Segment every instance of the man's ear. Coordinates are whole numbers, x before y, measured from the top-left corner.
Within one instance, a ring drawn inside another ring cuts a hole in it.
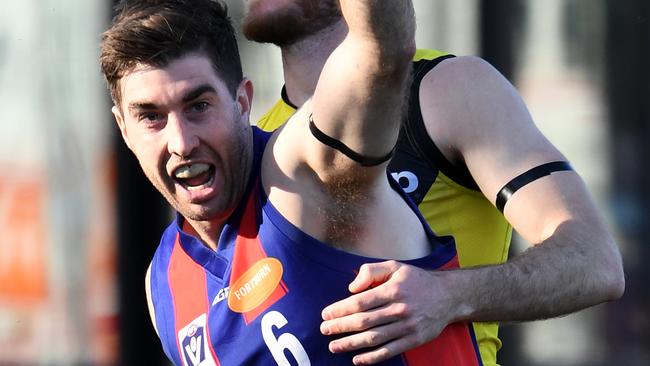
[[[125,122],[120,110],[117,106],[112,106],[111,110],[114,116],[116,122],[119,128],[124,141],[127,146],[131,151],[132,149],[129,140],[126,128]]]
[[[251,105],[252,107],[253,89],[253,85],[250,79],[244,77],[243,79],[238,87],[235,101],[240,117],[248,119],[250,115]]]

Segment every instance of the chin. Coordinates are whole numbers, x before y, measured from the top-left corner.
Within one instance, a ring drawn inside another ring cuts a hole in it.
[[[213,221],[217,220],[220,221],[224,221],[228,218],[232,211],[232,209],[230,209],[218,206],[210,206],[198,204],[192,204],[184,207],[180,207],[177,210],[185,219],[193,221],[202,222]]]
[[[193,221],[209,221],[213,219],[216,215],[214,211],[206,208],[204,209],[195,209],[186,208],[177,211],[186,219]]]
[[[263,12],[261,11],[253,11],[244,18],[242,24],[242,31],[246,38],[253,41],[261,43],[271,43],[280,46],[294,42],[301,36],[301,32],[297,26],[300,22],[301,15],[299,11],[284,8],[279,10]],[[286,24],[293,24],[294,26],[290,27]]]

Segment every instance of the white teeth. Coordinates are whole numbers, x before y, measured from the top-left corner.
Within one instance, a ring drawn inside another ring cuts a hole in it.
[[[174,176],[180,179],[186,179],[194,177],[205,172],[209,170],[210,166],[204,163],[197,163],[183,166],[177,169],[176,170]]]

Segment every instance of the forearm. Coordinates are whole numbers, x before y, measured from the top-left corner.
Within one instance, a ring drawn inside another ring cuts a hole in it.
[[[356,37],[360,42],[370,43],[372,47],[390,54],[403,53],[405,48],[409,50],[414,46],[415,24],[414,11],[411,1],[405,0],[341,0],[341,9],[349,30],[349,36]]]
[[[349,287],[353,295],[325,308],[321,330],[326,335],[346,335],[329,344],[333,352],[347,352],[377,346],[377,349],[358,355],[359,364],[374,363],[418,346],[440,335],[444,328],[451,323],[467,321],[527,321],[558,316],[622,296],[624,284],[621,261],[615,245],[602,226],[573,221],[564,221],[546,240],[506,263],[492,266],[449,270],[428,271],[394,261],[361,265],[359,273]]]
[[[588,229],[577,223],[568,222],[559,226],[553,235],[543,242],[531,248],[504,264],[460,270],[443,274],[448,280],[450,295],[454,300],[456,313],[452,315],[453,321],[461,320],[476,321],[526,321],[553,317],[562,315],[620,297],[624,288],[624,282],[621,260],[614,244],[608,236],[598,237],[594,234],[585,234]]]

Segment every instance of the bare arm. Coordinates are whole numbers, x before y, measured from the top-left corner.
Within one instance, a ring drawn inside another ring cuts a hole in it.
[[[350,169],[362,169],[357,163],[344,157],[337,151],[323,144],[311,136],[306,123],[309,115],[313,114],[314,124],[327,135],[342,142],[356,152],[365,156],[376,157],[385,155],[392,149],[397,138],[402,111],[400,107],[405,97],[405,83],[411,58],[415,50],[414,39],[414,16],[411,1],[341,0],[341,8],[349,29],[348,35],[329,57],[322,71],[312,99],[303,106],[281,132],[283,142],[275,145],[274,152],[279,165],[285,167],[304,162],[325,182],[330,174],[339,174]],[[385,166],[365,170],[373,176],[382,175]],[[336,169],[331,167],[336,159]]]
[[[359,357],[359,363],[374,363],[432,339],[448,324],[458,321],[526,321],[562,315],[620,297],[625,287],[621,259],[616,245],[598,213],[580,177],[574,172],[561,172],[539,179],[517,191],[505,206],[505,216],[516,230],[535,246],[505,264],[448,271],[428,272],[392,261],[364,266],[350,288],[355,295],[325,309],[322,330],[327,334],[361,332],[332,342],[331,348],[339,352],[385,344]],[[565,159],[536,128],[522,100],[512,86],[490,66],[477,58],[457,58],[443,62],[425,77],[419,93],[426,127],[449,160],[465,164],[485,195],[494,203],[498,190],[514,177],[531,168],[547,162]],[[384,318],[372,310],[380,306],[390,306],[398,320]],[[375,282],[385,282],[379,286],[368,289]]]
[[[530,320],[557,316],[620,297],[625,286],[620,255],[613,239],[603,222],[581,178],[574,172],[559,172],[530,183],[516,192],[505,206],[505,216],[517,231],[535,246],[521,255],[502,265],[472,270],[461,270],[447,278],[451,285],[458,285],[459,312],[452,319],[509,321],[507,320]],[[536,128],[522,100],[512,86],[488,64],[476,58],[460,58],[441,66],[440,72],[427,75],[420,98],[432,101],[423,112],[430,133],[442,132],[445,146],[454,146],[486,197],[493,203],[499,189],[517,175],[543,163],[565,159]],[[453,114],[438,121],[432,112],[444,104]],[[452,83],[458,86],[454,93],[443,93],[444,88]],[[446,131],[437,130],[436,126],[442,126]]]

